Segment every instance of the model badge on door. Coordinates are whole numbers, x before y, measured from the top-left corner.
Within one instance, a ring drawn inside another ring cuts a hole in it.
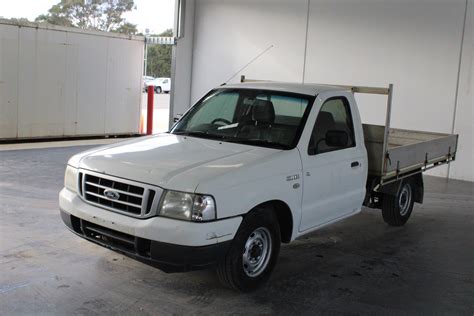
[[[286,181],[290,181],[297,180],[299,179],[299,175],[297,174],[295,175],[287,176]]]

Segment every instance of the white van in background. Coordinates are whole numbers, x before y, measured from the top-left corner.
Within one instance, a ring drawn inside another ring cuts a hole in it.
[[[153,85],[154,87],[155,93],[163,93],[161,92],[169,93],[171,89],[171,79],[169,78],[165,78],[161,77],[163,78],[156,78],[152,80],[144,82],[145,88],[146,91],[148,87],[148,86]]]

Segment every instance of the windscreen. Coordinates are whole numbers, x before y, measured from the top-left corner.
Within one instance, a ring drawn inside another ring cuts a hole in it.
[[[303,95],[273,91],[245,89],[224,89],[214,91],[197,103],[174,127],[171,132],[175,134],[214,139],[258,146],[289,149],[294,147],[299,137],[314,97]]]

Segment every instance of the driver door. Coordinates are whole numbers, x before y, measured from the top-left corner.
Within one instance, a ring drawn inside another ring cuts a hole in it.
[[[363,137],[356,138],[362,135],[360,120],[356,109],[351,108],[353,99],[352,95],[338,92],[337,96],[333,93],[320,94],[316,101],[311,114],[306,125],[305,132],[306,137],[300,143],[300,152],[302,160],[304,182],[303,187],[302,215],[299,231],[303,231],[318,227],[347,216],[360,210],[365,194],[365,184],[367,173],[367,161]],[[326,139],[328,130],[339,135],[347,135],[347,142],[344,137],[338,144]]]

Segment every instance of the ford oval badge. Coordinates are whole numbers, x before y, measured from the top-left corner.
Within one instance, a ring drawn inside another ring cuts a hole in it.
[[[103,194],[105,197],[111,200],[118,200],[120,196],[121,195],[117,192],[109,189],[105,189]]]

